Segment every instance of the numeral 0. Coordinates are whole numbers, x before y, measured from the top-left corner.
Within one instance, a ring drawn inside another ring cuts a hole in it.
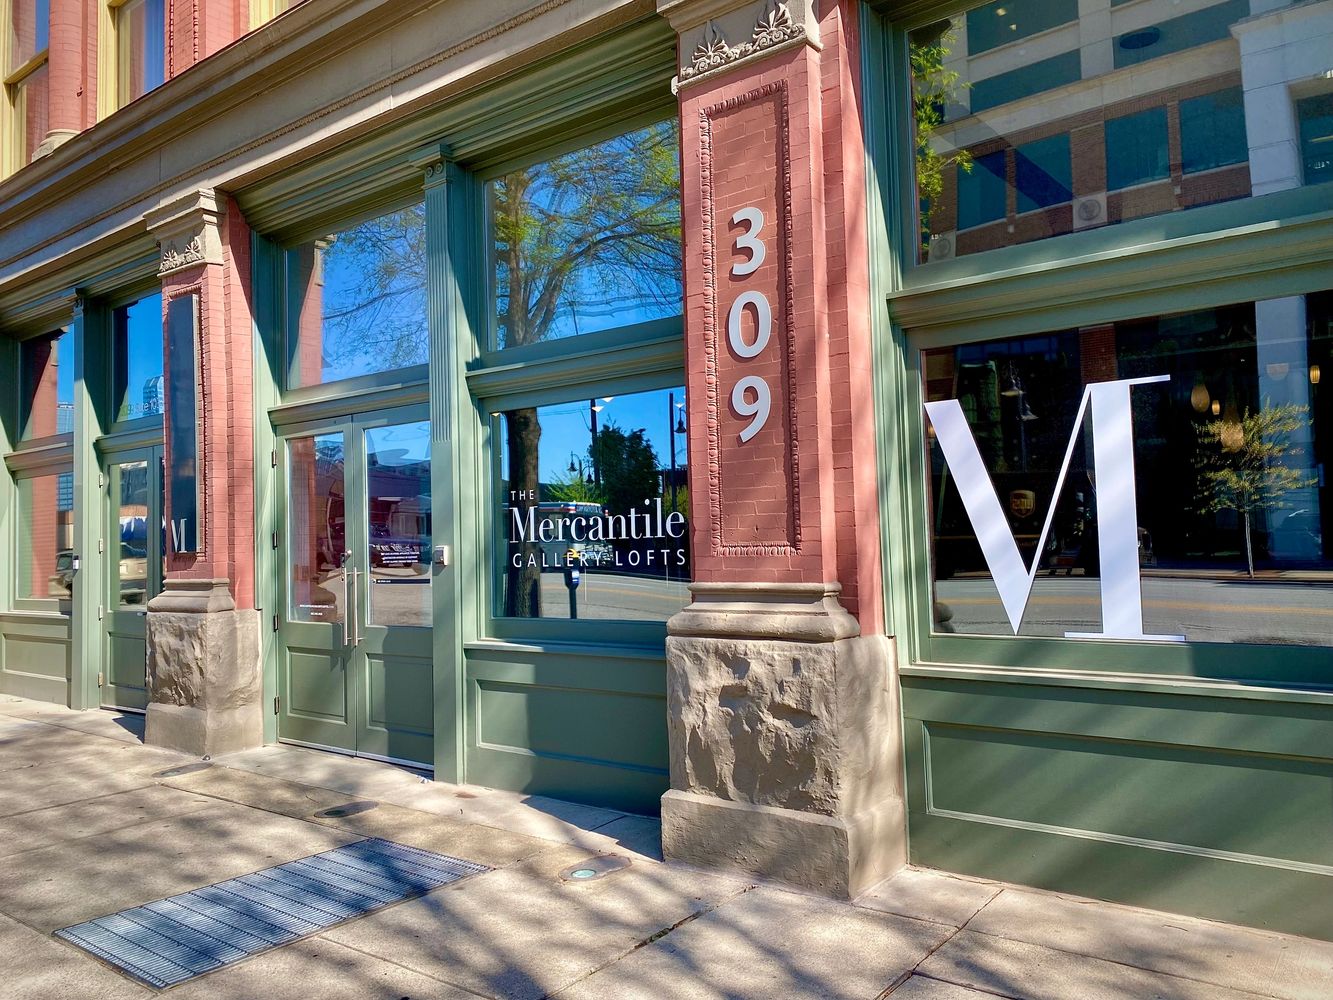
[[[755,357],[763,351],[767,345],[771,334],[772,324],[771,307],[766,297],[758,291],[750,290],[739,295],[733,303],[728,315],[728,341],[733,351],[739,356],[746,359]],[[745,343],[741,328],[741,321],[746,305],[754,306],[756,317],[756,339],[750,344]]]
[[[731,405],[740,417],[753,417],[750,423],[741,431],[739,436],[742,443],[747,442],[756,435],[765,424],[769,416],[771,408],[771,392],[765,380],[757,376],[746,376],[737,382],[731,393]],[[755,398],[752,403],[746,399],[746,390],[754,390]]]

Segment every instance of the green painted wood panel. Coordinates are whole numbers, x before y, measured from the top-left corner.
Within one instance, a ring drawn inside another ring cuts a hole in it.
[[[546,795],[647,814],[658,812],[662,793],[669,787],[664,659],[632,651],[560,649],[553,644],[545,649],[519,646],[467,649],[466,676],[467,780],[472,783]]]
[[[43,623],[7,617],[0,619],[0,693],[60,704],[68,704],[72,660],[69,623],[65,621]]]
[[[1333,795],[1333,698],[1326,704],[1267,702],[1122,690],[1063,689],[1046,686],[905,677],[903,684],[909,806],[909,847],[912,863],[1318,937],[1333,938]]]
[[[434,701],[430,696],[433,680],[433,662],[430,656],[430,638],[428,632],[419,638],[426,656],[406,656],[383,652],[367,652],[359,661],[364,672],[359,688],[364,693],[357,737],[357,752],[406,761],[428,763],[432,761],[434,750]]]
[[[108,636],[106,667],[102,689],[102,706],[134,710],[146,710],[148,699],[146,688],[146,627],[138,631],[110,632]]]

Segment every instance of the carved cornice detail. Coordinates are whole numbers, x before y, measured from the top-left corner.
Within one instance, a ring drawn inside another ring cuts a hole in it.
[[[174,240],[168,241],[164,244],[159,244],[161,251],[161,259],[159,267],[159,274],[165,274],[196,263],[201,263],[206,261],[201,235],[194,235],[183,249],[178,249]]]
[[[750,39],[734,46],[729,44],[714,21],[709,20],[703,38],[693,51],[690,65],[681,68],[678,81],[682,85],[774,48],[807,39],[806,28],[794,19],[785,0],[775,0],[756,21]]]
[[[212,190],[199,188],[147,212],[144,220],[156,239],[160,254],[158,274],[164,276],[180,270],[202,264],[222,264],[220,222],[224,210],[222,202]]]

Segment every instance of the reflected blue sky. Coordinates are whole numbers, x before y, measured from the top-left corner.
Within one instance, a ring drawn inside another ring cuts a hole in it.
[[[117,311],[115,325],[117,336],[116,351],[119,359],[123,357],[126,367],[125,384],[117,387],[120,403],[119,419],[130,419],[163,413],[163,391],[158,379],[163,373],[163,334],[161,297],[159,292]]]
[[[73,338],[66,328],[59,337],[56,344],[57,386],[57,399],[59,404],[72,405],[74,400],[73,384],[74,380],[74,347]]]
[[[425,236],[424,205],[418,205],[353,226],[315,244],[321,247],[319,269],[322,284],[313,283],[307,294],[320,296],[321,326],[321,382],[328,382],[427,363],[429,348],[424,252]],[[297,252],[298,257],[310,254],[309,244]]]
[[[627,434],[641,428],[657,455],[659,468],[670,468],[672,430],[684,413],[685,391],[681,386],[673,389],[594,399],[594,404],[602,408],[597,414],[599,430],[612,424]],[[590,402],[587,399],[538,408],[542,431],[539,460],[540,482],[549,483],[570,478],[569,467],[572,457],[576,465],[580,459],[590,468],[588,455],[591,442]],[[676,434],[676,460],[679,468],[686,465],[686,439],[684,434]],[[674,394],[674,415],[668,416]]]

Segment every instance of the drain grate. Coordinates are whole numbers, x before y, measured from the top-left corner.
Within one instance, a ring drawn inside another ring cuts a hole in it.
[[[462,878],[491,870],[483,865],[379,839],[371,839],[55,931],[57,935],[154,987],[166,988],[393,903],[419,895]]]

